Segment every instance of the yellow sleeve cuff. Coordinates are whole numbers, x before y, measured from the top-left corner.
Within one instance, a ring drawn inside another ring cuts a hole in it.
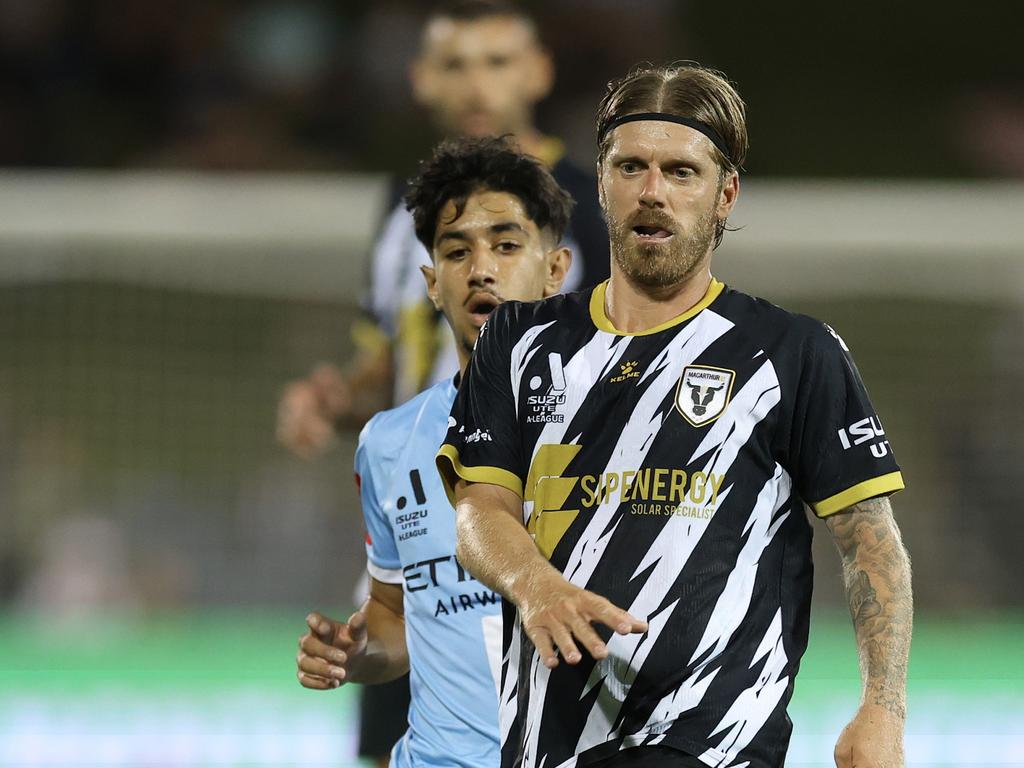
[[[449,444],[442,444],[436,458],[436,464],[450,502],[454,507],[454,486],[459,478],[474,483],[485,483],[499,486],[507,489],[523,498],[523,484],[521,479],[513,473],[503,469],[487,466],[467,467],[461,463],[457,449]]]
[[[822,500],[809,503],[812,509],[818,517],[825,517],[840,511],[852,505],[869,498],[890,494],[903,489],[905,487],[901,472],[897,471],[861,482],[839,493]]]

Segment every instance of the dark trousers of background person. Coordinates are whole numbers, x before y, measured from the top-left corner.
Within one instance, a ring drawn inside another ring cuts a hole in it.
[[[404,734],[408,726],[408,712],[410,700],[409,678],[407,674],[395,680],[384,684],[361,686],[360,697],[360,719],[358,753],[359,757],[372,760],[378,765],[388,765],[391,750],[394,745]]]

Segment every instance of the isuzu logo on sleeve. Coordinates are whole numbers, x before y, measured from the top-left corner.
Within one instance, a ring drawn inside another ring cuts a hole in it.
[[[732,370],[703,366],[685,366],[677,388],[675,403],[676,407],[684,418],[693,426],[700,427],[713,421],[720,416],[730,401],[735,374]]]

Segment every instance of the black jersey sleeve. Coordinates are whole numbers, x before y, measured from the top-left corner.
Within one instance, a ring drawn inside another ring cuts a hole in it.
[[[868,498],[890,494],[903,488],[904,482],[887,437],[847,347],[839,335],[829,326],[817,323],[803,345],[800,376],[796,391],[788,457],[798,492],[819,518],[827,516]]]
[[[504,487],[522,496],[525,476],[522,460],[522,447],[517,418],[517,411],[510,375],[511,356],[509,304],[503,304],[495,310],[482,328],[450,415],[448,432],[437,456],[437,466],[450,500],[454,503],[453,490],[458,478],[473,482],[489,483]]]

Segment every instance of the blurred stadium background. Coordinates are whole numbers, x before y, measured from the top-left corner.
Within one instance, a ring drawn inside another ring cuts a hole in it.
[[[354,765],[354,694],[305,692],[294,680],[294,643],[312,606],[343,615],[363,564],[360,518],[350,474],[354,434],[315,464],[294,459],[273,441],[274,411],[282,385],[320,360],[347,360],[369,242],[382,209],[387,173],[407,174],[432,141],[409,98],[405,70],[416,45],[422,4],[411,2],[94,2],[0,0],[0,459],[0,766]],[[830,322],[852,346],[909,480],[895,504],[914,562],[918,620],[911,665],[908,753],[910,765],[1024,766],[1024,483],[1024,181],[1024,71],[1008,3],[835,6],[649,1],[635,8],[603,0],[528,3],[556,57],[559,84],[538,118],[584,164],[592,163],[592,114],[605,82],[636,61],[692,58],[728,71],[748,101],[753,146],[743,196],[715,270],[729,282]],[[815,619],[793,706],[792,765],[829,765],[834,739],[857,703],[858,671],[831,544],[818,535]]]

